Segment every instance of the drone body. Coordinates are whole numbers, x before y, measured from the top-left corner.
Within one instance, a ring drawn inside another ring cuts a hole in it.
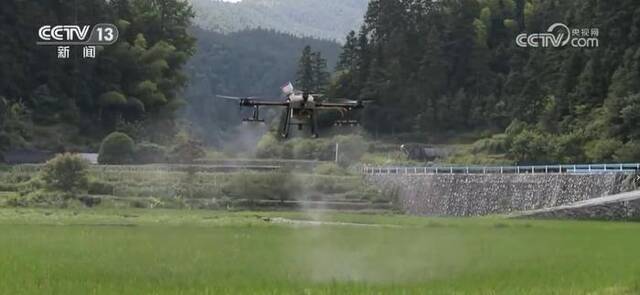
[[[283,119],[280,135],[284,138],[288,138],[290,133],[290,127],[295,124],[300,131],[305,125],[310,127],[312,137],[317,138],[317,116],[319,110],[333,110],[343,113],[354,110],[364,108],[364,102],[344,99],[319,99],[323,95],[309,93],[305,91],[299,91],[294,89],[293,85],[290,82],[282,87],[282,91],[284,99],[264,99],[252,97],[234,97],[217,95],[221,98],[230,99],[238,101],[241,107],[249,107],[253,108],[253,115],[249,118],[244,119],[245,122],[265,122],[260,117],[260,107],[280,107],[284,108]],[[354,125],[358,122],[348,121],[349,125]],[[343,122],[338,124],[347,124]]]

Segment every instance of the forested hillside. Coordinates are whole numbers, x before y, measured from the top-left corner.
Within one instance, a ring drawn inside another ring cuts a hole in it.
[[[189,74],[189,83],[184,95],[190,101],[184,113],[187,120],[200,130],[200,135],[210,143],[220,144],[222,140],[231,140],[231,137],[239,135],[229,128],[239,125],[242,118],[236,102],[216,98],[216,94],[239,96],[263,96],[279,98],[281,93],[280,87],[288,81],[295,82],[298,62],[304,46],[310,46],[326,58],[329,65],[335,65],[340,51],[340,44],[333,42],[307,38],[301,38],[288,34],[262,29],[246,30],[234,33],[224,34],[197,28],[192,28],[192,35],[198,39],[196,55],[189,61],[186,69]]]
[[[369,5],[362,30],[349,34],[339,65],[339,72],[332,86],[335,95],[375,99],[377,104],[368,108],[364,126],[372,132],[383,134],[411,133],[424,140],[434,134],[446,134],[449,138],[473,129],[478,134],[496,134],[474,144],[473,153],[505,153],[512,159],[521,163],[624,161],[640,161],[640,64],[640,2],[629,0],[604,3],[597,0],[492,0],[395,1],[373,0]],[[599,32],[599,48],[518,48],[515,41],[517,34],[544,32],[554,22],[562,22],[572,28],[596,28]]]
[[[260,27],[294,34],[300,36],[312,36],[318,38],[337,40],[343,40],[346,32],[358,28],[362,22],[362,18],[367,6],[368,0],[246,0],[236,3],[232,3],[215,0],[192,0],[196,13],[196,23],[203,28],[225,33]]]
[[[182,67],[194,52],[195,40],[185,32],[190,27],[193,11],[187,2],[176,0],[104,0],[74,1],[31,1],[5,0],[0,3],[0,33],[3,43],[0,47],[0,149],[25,147],[54,150],[76,147],[81,150],[94,145],[106,134],[117,129],[127,130],[139,140],[165,141],[172,136],[175,111],[185,104],[178,94],[187,81]],[[35,33],[42,24],[95,24],[100,22],[117,24],[121,37],[116,44],[99,48],[96,59],[82,59],[81,48],[74,47],[70,59],[58,59],[56,47],[36,46]]]
[[[178,113],[210,143],[219,144],[237,136],[231,129],[240,122],[236,104],[215,99],[215,94],[277,96],[282,83],[300,78],[298,61],[303,57],[310,61],[320,52],[330,67],[338,66],[327,87],[331,96],[376,100],[363,114],[364,127],[373,135],[385,135],[403,141],[434,142],[434,137],[444,144],[463,135],[476,141],[461,162],[484,162],[482,155],[498,155],[518,163],[561,163],[619,161],[640,161],[640,39],[640,2],[628,0],[607,3],[597,0],[370,0],[361,28],[348,34],[340,57],[338,43],[297,37],[293,34],[335,37],[362,22],[362,12],[356,12],[367,1],[245,0],[237,4],[195,0],[196,10],[182,0],[97,0],[69,2],[8,0],[0,3],[0,35],[4,41],[0,48],[0,150],[24,147],[59,150],[73,148],[95,150],[99,140],[114,130],[124,131],[139,141],[166,143],[175,133]],[[41,24],[115,22],[121,34],[119,43],[99,49],[96,59],[80,59],[78,50],[68,59],[57,59],[55,47],[35,46],[34,33]],[[521,48],[515,45],[517,34],[542,32],[558,21],[574,29],[597,29],[598,48]],[[193,28],[190,22],[196,13],[207,29]],[[243,30],[238,24],[271,28]]]

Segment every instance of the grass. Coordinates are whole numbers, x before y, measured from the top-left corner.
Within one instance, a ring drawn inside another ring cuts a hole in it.
[[[1,209],[0,217],[0,294],[636,294],[640,293],[640,252],[636,250],[640,242],[640,224],[630,223],[574,222],[504,220],[499,218],[437,219],[404,216],[314,212],[259,212],[229,213],[206,211],[142,210],[81,210]],[[311,226],[276,224],[268,221],[277,217],[298,220],[318,220],[351,223],[346,225]],[[354,223],[382,226],[358,226]]]

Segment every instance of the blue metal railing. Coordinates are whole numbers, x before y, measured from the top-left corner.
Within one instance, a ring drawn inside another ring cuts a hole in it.
[[[444,166],[422,167],[387,166],[381,167],[367,166],[363,167],[363,173],[368,175],[389,174],[563,174],[567,173],[574,174],[624,173],[636,173],[640,172],[640,163],[634,163],[632,164],[591,164],[569,165],[541,165],[519,166]]]

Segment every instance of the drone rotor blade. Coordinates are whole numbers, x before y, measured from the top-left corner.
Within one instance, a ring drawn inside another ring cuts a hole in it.
[[[233,100],[238,101],[243,99],[242,97],[228,96],[220,95],[216,95],[216,97],[224,99]]]
[[[216,95],[219,98],[225,99],[238,101],[240,100],[247,99],[266,100],[273,100],[275,99],[265,97],[251,96],[240,97],[234,96]]]
[[[331,99],[326,99],[325,101],[337,103],[352,104],[356,104],[359,102],[355,100],[351,100],[344,98],[329,98]]]

